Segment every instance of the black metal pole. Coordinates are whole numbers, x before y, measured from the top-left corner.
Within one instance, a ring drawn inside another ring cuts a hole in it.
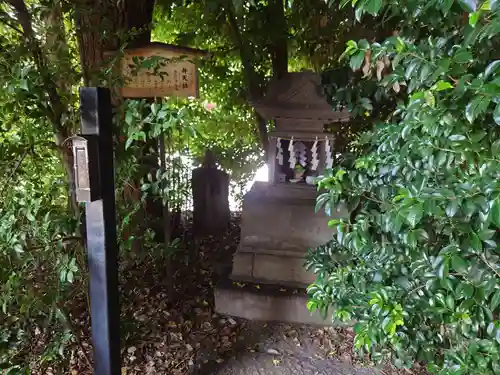
[[[98,182],[98,199],[86,203],[86,232],[90,285],[89,294],[90,298],[92,336],[94,352],[94,375],[120,375],[121,370],[120,361],[120,351],[118,281],[118,264],[117,260],[118,250],[116,234],[115,201],[113,158],[112,125],[112,111],[109,89],[84,87],[80,90],[81,118],[81,130],[82,136],[94,140],[88,142],[88,167],[90,175],[96,175]],[[93,146],[95,152],[90,152]]]

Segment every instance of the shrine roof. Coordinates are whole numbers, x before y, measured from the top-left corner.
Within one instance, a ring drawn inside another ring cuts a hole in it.
[[[334,111],[324,95],[319,74],[312,72],[297,72],[293,73],[287,73],[281,80],[271,80],[268,91],[264,98],[256,102],[252,103],[257,112],[267,120],[282,118],[302,120],[301,119],[315,120],[323,122],[346,121],[350,119],[350,113],[346,110]]]

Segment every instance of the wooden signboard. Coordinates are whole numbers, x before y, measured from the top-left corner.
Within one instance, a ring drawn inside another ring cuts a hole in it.
[[[145,98],[173,96],[188,97],[198,97],[198,85],[197,66],[193,60],[200,57],[206,56],[206,52],[199,50],[160,43],[151,43],[143,47],[125,50],[125,54],[121,62],[120,70],[125,80],[125,85],[120,91],[122,96],[128,98]],[[134,61],[134,57],[143,58],[147,59],[154,56],[158,56],[163,65],[155,71],[152,69],[136,69],[137,64]]]

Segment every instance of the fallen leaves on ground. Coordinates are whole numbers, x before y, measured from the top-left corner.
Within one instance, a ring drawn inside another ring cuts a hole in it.
[[[194,241],[190,231],[185,232],[185,248],[177,253],[174,264],[175,271],[175,295],[172,300],[168,295],[167,277],[161,264],[151,262],[122,266],[120,276],[121,328],[121,350],[122,356],[121,375],[144,375],[155,374],[186,375],[196,373],[198,369],[216,368],[240,353],[265,353],[274,366],[286,365],[286,356],[295,350],[311,350],[314,356],[320,358],[330,358],[354,365],[359,364],[352,353],[353,331],[347,328],[314,328],[305,326],[277,325],[248,322],[214,313],[214,285],[231,270],[232,256],[239,242],[239,218],[235,217],[228,232],[224,236]],[[92,361],[90,326],[86,297],[84,293],[71,302],[71,319],[79,340],[65,350],[68,361],[67,370],[62,372],[73,375],[91,375],[92,371],[86,357]],[[264,349],[262,342],[270,335],[281,335],[283,340],[274,347]],[[42,371],[33,371],[34,375],[48,375],[59,373],[49,367]],[[299,293],[297,290],[279,288],[275,290],[284,293]],[[242,283],[240,287],[251,288],[256,286]],[[396,374],[390,367],[387,373]],[[262,290],[270,287],[262,285]]]
[[[233,318],[220,316],[214,313],[213,289],[217,281],[231,266],[232,255],[239,241],[239,217],[234,215],[230,228],[226,234],[217,238],[208,236],[202,240],[194,240],[189,223],[184,235],[184,247],[176,255],[173,263],[175,271],[174,284],[175,295],[169,299],[164,264],[149,262],[120,264],[121,346],[122,361],[121,368],[121,375],[160,374],[185,375],[210,362],[217,363],[223,362],[238,336],[241,325],[239,321]],[[61,372],[73,375],[84,375],[91,374],[92,351],[90,325],[86,288],[82,288],[82,292],[66,305],[69,311],[75,337],[65,349],[66,364],[59,362],[64,368]],[[47,375],[61,373],[52,367],[42,366],[33,366],[32,371],[33,375]],[[45,335],[41,335],[37,346],[43,348]]]

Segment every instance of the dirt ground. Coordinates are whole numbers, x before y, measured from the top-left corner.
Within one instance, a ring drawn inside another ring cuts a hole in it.
[[[349,353],[351,344],[349,337],[343,337],[337,330],[330,328],[321,328],[302,325],[276,324],[268,324],[257,322],[244,321],[240,323],[242,328],[238,339],[227,359],[215,365],[205,367],[201,366],[194,374],[199,375],[322,375],[369,375],[381,372],[372,368],[363,368],[354,364]],[[343,330],[343,335],[347,332]]]
[[[122,375],[150,375],[154,374],[177,375],[328,375],[369,375],[380,373],[387,375],[409,374],[389,366],[381,369],[363,368],[352,352],[353,335],[350,329],[255,322],[220,315],[214,312],[214,286],[230,271],[232,255],[239,242],[239,224],[236,217],[224,238],[190,242],[175,258],[174,298],[170,298],[163,267],[156,262],[142,262],[134,266],[123,266],[120,273]],[[70,301],[74,309],[72,314],[74,329],[80,337],[69,349],[71,359],[67,368],[60,373],[75,375],[91,375],[92,352],[88,307],[83,293],[80,301]],[[45,375],[59,373],[51,368],[33,372],[34,375]]]

